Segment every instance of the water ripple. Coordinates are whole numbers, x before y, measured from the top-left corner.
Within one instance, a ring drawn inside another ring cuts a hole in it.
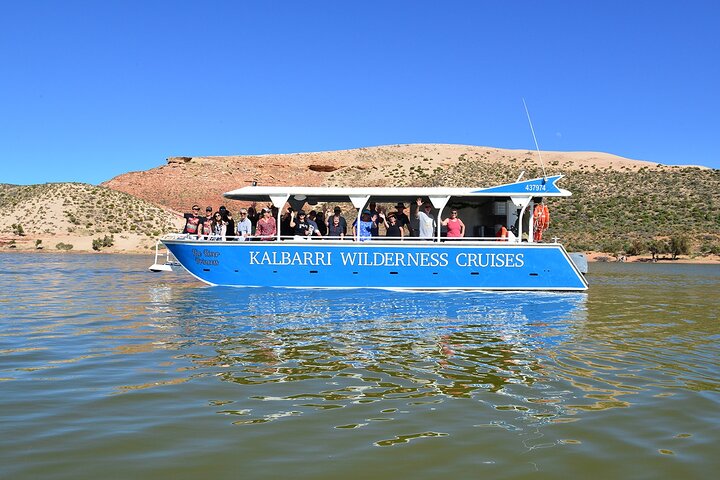
[[[120,477],[155,478],[161,473],[183,479],[205,469],[231,477],[238,458],[246,469],[271,467],[276,474],[321,478],[329,476],[321,466],[330,455],[339,471],[387,478],[432,472],[442,464],[445,474],[509,477],[544,471],[551,476],[575,475],[570,458],[581,458],[585,469],[604,477],[615,475],[614,465],[622,465],[624,476],[693,476],[713,465],[720,385],[718,306],[716,298],[720,274],[707,268],[650,271],[647,266],[601,266],[592,275],[589,294],[448,292],[424,293],[207,288],[180,274],[157,276],[144,272],[146,258],[51,254],[45,255],[0,255],[0,302],[5,310],[0,322],[0,419],[4,424],[0,448],[0,477],[103,477],[104,469],[90,465],[77,469],[83,458],[105,458]],[[659,470],[657,456],[674,463]],[[684,282],[682,297],[675,300],[679,282]],[[395,451],[393,459],[379,452]]]

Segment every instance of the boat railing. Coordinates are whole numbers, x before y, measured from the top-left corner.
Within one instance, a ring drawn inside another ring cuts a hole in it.
[[[520,239],[512,239],[493,237],[457,237],[423,238],[406,236],[404,237],[397,237],[377,236],[357,239],[352,236],[280,236],[264,237],[252,236],[248,237],[236,236],[203,236],[175,233],[168,233],[161,238],[164,240],[184,240],[210,244],[219,242],[270,241],[295,242],[299,243],[308,242],[340,241],[345,242],[374,243],[451,243],[476,242],[509,243],[520,243]]]
[[[154,263],[149,268],[150,271],[155,272],[172,271],[172,266],[179,266],[180,264],[173,254],[168,250],[160,251],[164,246],[161,241],[157,241],[155,247],[155,256]]]

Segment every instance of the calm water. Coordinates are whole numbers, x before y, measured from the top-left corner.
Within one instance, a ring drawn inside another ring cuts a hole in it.
[[[589,294],[336,292],[289,290],[208,288],[181,273],[153,274],[146,271],[152,256],[3,254],[0,265],[0,478],[173,478],[577,478],[708,478],[720,468],[720,331],[719,316],[720,266],[591,264]]]

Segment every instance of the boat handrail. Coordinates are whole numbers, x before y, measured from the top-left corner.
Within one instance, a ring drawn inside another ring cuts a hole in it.
[[[311,242],[336,241],[362,243],[381,243],[385,242],[426,243],[460,243],[464,242],[521,243],[527,244],[527,241],[520,242],[520,239],[512,239],[493,237],[443,237],[423,238],[406,236],[400,237],[374,236],[358,242],[353,236],[348,235],[343,237],[333,236],[315,236],[311,237],[303,236],[283,236],[279,237],[282,242],[298,243]],[[245,239],[239,236],[228,236],[222,237],[204,236],[176,233],[169,233],[162,236],[161,239],[166,240],[187,240],[200,243],[213,244],[219,242],[243,242]],[[253,243],[263,241],[277,241],[278,237],[274,236],[271,238],[263,238],[256,236],[248,237]]]

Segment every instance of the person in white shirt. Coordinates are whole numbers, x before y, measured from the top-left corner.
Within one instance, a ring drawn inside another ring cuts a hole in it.
[[[434,217],[431,213],[432,205],[426,201],[423,206],[422,198],[417,198],[416,203],[418,207],[417,211],[415,212],[415,216],[419,221],[418,232],[419,230],[418,238],[433,238],[435,235],[435,229],[436,225]]]
[[[237,234],[240,241],[247,241],[252,234],[252,224],[248,216],[247,209],[243,208],[239,211],[240,219],[237,225]]]

